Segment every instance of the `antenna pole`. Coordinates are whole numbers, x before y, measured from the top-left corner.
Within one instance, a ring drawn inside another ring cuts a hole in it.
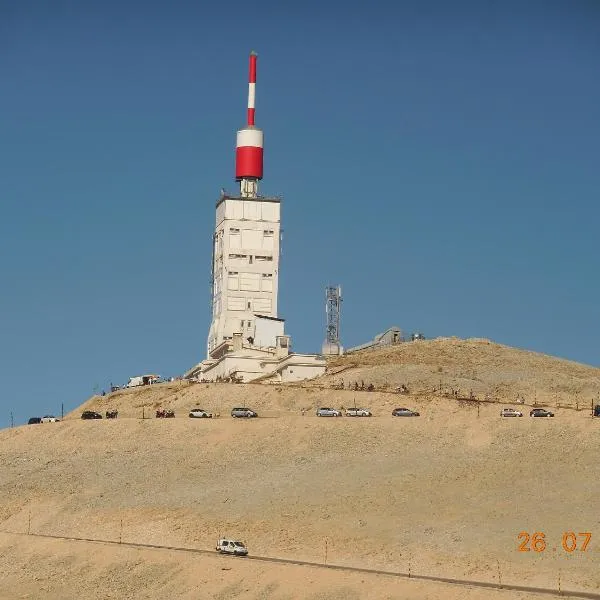
[[[248,126],[255,126],[255,104],[256,82],[256,75],[257,55],[253,50],[250,54],[249,63],[249,86],[248,93],[247,116],[247,122]]]

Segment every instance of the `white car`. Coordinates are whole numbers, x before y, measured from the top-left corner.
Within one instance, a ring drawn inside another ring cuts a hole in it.
[[[190,418],[212,418],[213,414],[200,408],[194,408],[190,410],[189,415]]]
[[[41,418],[41,423],[44,423],[57,422],[61,420],[59,419],[54,416],[50,415],[47,415]]]
[[[235,555],[240,556],[245,556],[249,553],[243,542],[227,539],[219,539],[216,546],[216,551],[220,553]]]
[[[500,414],[501,417],[523,417],[523,413],[512,408],[503,408]]]
[[[316,415],[320,417],[340,417],[342,416],[342,412],[338,410],[326,407],[321,407],[316,411]]]
[[[345,414],[346,416],[355,417],[371,417],[372,413],[368,410],[363,408],[347,408]]]

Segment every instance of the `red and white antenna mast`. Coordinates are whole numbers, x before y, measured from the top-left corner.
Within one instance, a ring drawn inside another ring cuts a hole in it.
[[[263,132],[255,126],[255,98],[257,54],[251,51],[249,61],[249,81],[247,115],[247,126],[237,132],[236,155],[236,180],[240,182],[240,196],[247,198],[256,198],[258,194],[258,182],[263,176]]]

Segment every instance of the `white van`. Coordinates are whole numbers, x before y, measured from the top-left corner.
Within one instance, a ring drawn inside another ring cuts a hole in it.
[[[246,547],[242,542],[234,540],[226,539],[219,539],[216,546],[216,551],[220,553],[230,554],[235,555],[241,556],[245,556],[249,553]]]

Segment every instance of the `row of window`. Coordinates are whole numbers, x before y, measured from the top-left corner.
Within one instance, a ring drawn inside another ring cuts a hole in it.
[[[255,255],[255,256],[243,254],[237,254],[231,253],[229,255],[229,259],[236,260],[244,260],[248,259],[250,265],[252,264],[254,258],[257,262],[262,261],[272,261],[274,257],[263,255]]]
[[[260,275],[264,278],[272,278],[274,274],[270,273],[263,273]],[[239,275],[239,272],[235,271],[228,271],[229,275],[232,276]],[[246,274],[249,275],[256,275],[254,274]]]
[[[227,289],[231,291],[250,291],[273,292],[273,278],[265,276],[261,277],[257,274],[242,273],[240,276],[231,274],[229,275],[228,280]]]
[[[260,313],[271,313],[273,305],[271,299],[267,298],[250,298],[250,299],[243,297],[229,297],[227,300],[227,310],[232,311],[252,311]],[[220,314],[222,306],[221,299],[220,297],[214,299],[213,308],[213,316]]]
[[[274,287],[273,278],[273,274],[267,273],[240,273],[234,271],[227,274],[226,283],[228,291],[249,291],[272,292]],[[216,297],[222,292],[223,286],[223,279],[220,275],[214,278],[213,287],[213,293]]]
[[[266,236],[273,236],[274,234],[274,230],[263,230],[263,235]],[[229,230],[231,234],[236,234],[240,233],[240,229],[231,227]]]
[[[227,310],[239,311],[250,310],[258,312],[271,312],[272,308],[272,301],[268,298],[253,298],[249,299],[244,297],[230,297],[227,300]]]

